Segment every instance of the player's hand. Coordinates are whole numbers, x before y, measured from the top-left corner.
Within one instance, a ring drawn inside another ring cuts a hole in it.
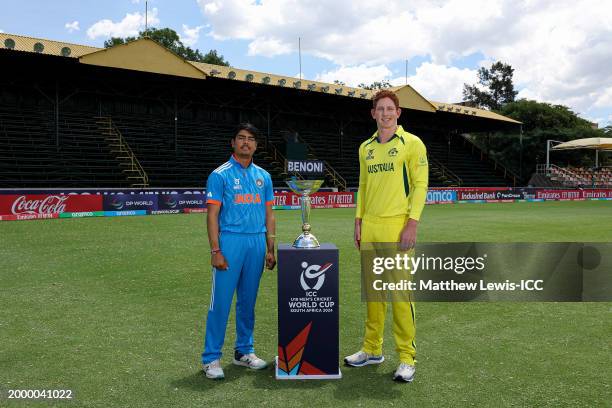
[[[411,219],[410,218],[408,222],[404,227],[401,232],[400,237],[400,250],[404,251],[410,249],[414,248],[416,241],[418,221]]]
[[[355,223],[354,236],[354,242],[355,246],[358,250],[360,249],[361,235],[361,221],[360,219],[356,219]]]
[[[266,268],[270,270],[274,269],[276,262],[275,256],[273,251],[268,251],[266,254],[266,259],[265,257],[266,264]]]
[[[227,270],[229,266],[226,260],[221,252],[216,252],[218,253],[213,254],[211,258],[211,263],[213,267],[219,270]]]

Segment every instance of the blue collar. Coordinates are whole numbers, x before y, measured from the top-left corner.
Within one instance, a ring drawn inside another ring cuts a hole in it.
[[[232,154],[229,161],[234,165],[237,166],[242,169],[248,169],[252,167],[253,160],[251,158],[251,161],[247,167],[243,167],[241,163],[237,160],[236,159],[234,154]]]

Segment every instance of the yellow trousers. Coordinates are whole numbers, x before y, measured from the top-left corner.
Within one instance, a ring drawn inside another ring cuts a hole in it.
[[[393,315],[393,334],[397,351],[401,362],[413,365],[415,364],[416,349],[415,338],[416,331],[415,318],[415,307],[414,302],[397,302],[391,302]],[[362,220],[361,233],[361,242],[399,242],[400,233],[408,219],[404,217],[382,218],[366,217]],[[383,336],[387,307],[387,302],[367,302],[367,312],[364,342],[362,350],[369,354],[382,355]]]

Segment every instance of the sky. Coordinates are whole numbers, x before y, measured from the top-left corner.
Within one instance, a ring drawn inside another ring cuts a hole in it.
[[[477,83],[477,70],[499,60],[514,67],[514,82],[519,97],[568,106],[582,117],[604,126],[612,123],[612,1],[606,0],[334,0],[148,0],[148,26],[174,28],[186,45],[204,52],[214,48],[235,67],[289,76],[300,76],[298,38],[301,38],[302,78],[331,82],[336,79],[351,85],[387,80],[396,85],[409,84],[428,99],[443,102],[459,102],[462,98],[463,83]],[[1,0],[0,31],[8,33],[102,47],[105,40],[111,37],[136,35],[145,25],[145,0],[83,0],[27,1]]]

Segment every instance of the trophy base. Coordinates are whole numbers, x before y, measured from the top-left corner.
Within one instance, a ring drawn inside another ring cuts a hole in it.
[[[302,233],[301,235],[296,238],[293,244],[293,247],[298,248],[319,248],[320,246],[319,242],[315,236],[309,233]]]

